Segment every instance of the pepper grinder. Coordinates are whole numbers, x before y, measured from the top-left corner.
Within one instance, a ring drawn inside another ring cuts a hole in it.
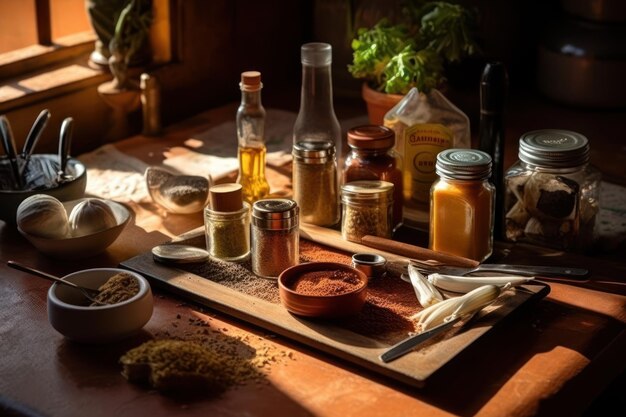
[[[502,62],[488,62],[485,67],[482,74],[480,85],[480,114],[479,137],[479,149],[491,156],[493,162],[491,181],[496,189],[494,227],[494,238],[499,239],[504,237],[504,192],[503,174],[505,134],[504,123],[504,110],[508,86],[508,78],[506,68]]]

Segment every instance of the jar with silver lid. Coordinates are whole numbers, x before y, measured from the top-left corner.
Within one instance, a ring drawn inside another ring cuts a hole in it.
[[[299,263],[299,207],[295,201],[288,199],[264,199],[254,202],[252,210],[252,229],[251,256],[252,270],[256,275],[266,278],[277,278],[281,272]]]
[[[342,186],[341,202],[343,207],[341,229],[343,239],[360,243],[363,236],[368,235],[391,238],[393,225],[393,196],[394,184],[384,181],[368,180],[350,182]]]
[[[596,216],[599,210],[599,195],[600,173],[589,164],[589,143],[587,138],[581,134],[567,130],[548,129],[528,132],[520,137],[519,150],[519,161],[510,168],[505,175],[505,238],[511,241],[522,241],[563,250],[583,250],[590,247],[593,241]]]
[[[300,218],[304,222],[322,226],[333,226],[339,222],[339,202],[335,153],[335,145],[329,142],[298,142],[293,147],[293,197],[300,210]]]

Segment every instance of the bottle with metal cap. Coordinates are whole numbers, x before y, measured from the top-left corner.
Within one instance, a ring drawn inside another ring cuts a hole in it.
[[[331,73],[332,53],[331,44],[315,42],[302,45],[301,50],[302,76],[300,109],[293,129],[293,145],[302,142],[325,142],[333,144],[339,160],[342,154],[342,145],[340,125],[334,111]]]
[[[342,186],[341,202],[343,208],[341,230],[343,239],[360,243],[363,236],[370,235],[391,238],[392,232],[393,194],[394,184],[386,181],[370,180],[348,182]]]
[[[333,226],[339,222],[339,201],[335,153],[335,148],[332,143],[324,142],[299,142],[293,146],[293,197],[300,209],[300,218],[304,222],[322,226]]]
[[[479,261],[483,261],[491,255],[493,248],[494,205],[495,187],[488,181],[491,175],[492,159],[487,153],[478,150],[464,149],[449,149],[438,153],[435,168],[439,178],[432,184],[430,195],[430,224],[429,245],[430,249]]]
[[[547,129],[528,132],[520,138],[518,160],[505,174],[505,238],[511,241],[522,241],[563,250],[585,250],[593,244],[596,217],[599,210],[599,197],[600,173],[589,162],[589,141],[584,135],[572,131],[556,129]]]
[[[393,225],[397,225],[402,221],[403,191],[401,161],[393,151],[395,140],[395,131],[383,126],[373,125],[364,125],[351,128],[347,134],[347,142],[350,148],[345,161],[345,167],[343,173],[343,182],[346,183],[359,180],[378,180],[390,182],[394,185],[394,196]]]
[[[265,199],[254,202],[252,212],[252,231],[251,254],[252,270],[256,275],[266,278],[277,278],[282,271],[299,263],[299,207],[295,201],[288,199]]]
[[[228,261],[239,261],[247,258],[250,251],[250,205],[243,201],[241,184],[227,183],[209,187],[209,205],[204,209],[204,214],[207,248],[211,257]]]

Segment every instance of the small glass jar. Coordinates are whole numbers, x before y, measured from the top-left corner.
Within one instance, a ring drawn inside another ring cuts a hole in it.
[[[389,182],[394,185],[394,195],[393,226],[397,225],[402,221],[403,197],[402,172],[400,160],[393,151],[395,140],[395,131],[383,126],[373,125],[364,125],[350,129],[347,134],[347,140],[350,150],[346,158],[343,174],[343,183],[347,183],[360,180],[377,180]]]
[[[239,261],[247,258],[250,251],[250,206],[243,199],[243,189],[241,184],[225,183],[209,187],[209,204],[204,211],[204,215],[207,247],[210,257],[227,261]]]
[[[479,150],[449,149],[438,153],[436,163],[436,172],[439,177],[431,187],[430,198],[430,226],[429,245],[430,249],[475,260],[481,262],[490,256],[493,250],[493,239],[495,188],[488,180],[491,174],[492,159],[488,154]]]
[[[265,199],[254,202],[252,212],[252,246],[251,253],[252,271],[258,276],[275,279],[286,269],[299,263],[299,208],[294,200],[287,199]]]
[[[328,142],[298,142],[293,147],[293,196],[300,210],[300,219],[304,222],[321,226],[333,226],[339,222],[339,202],[335,148],[333,144]]]
[[[521,136],[519,143],[519,160],[506,173],[504,178],[505,188],[504,216],[505,220],[505,239],[515,242],[526,242],[561,250],[576,251],[588,249],[593,243],[596,218],[599,208],[600,173],[589,164],[589,144],[586,137],[578,133],[565,130],[548,129],[528,132]]]
[[[343,208],[341,230],[343,239],[360,243],[363,236],[368,235],[391,238],[392,230],[393,196],[394,184],[384,181],[353,181],[342,186],[342,204]]]

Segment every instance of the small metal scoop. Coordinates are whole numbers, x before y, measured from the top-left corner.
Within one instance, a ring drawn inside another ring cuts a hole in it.
[[[361,271],[369,278],[376,278],[384,276],[386,273],[386,258],[380,255],[371,253],[357,253],[352,256],[352,266]]]

